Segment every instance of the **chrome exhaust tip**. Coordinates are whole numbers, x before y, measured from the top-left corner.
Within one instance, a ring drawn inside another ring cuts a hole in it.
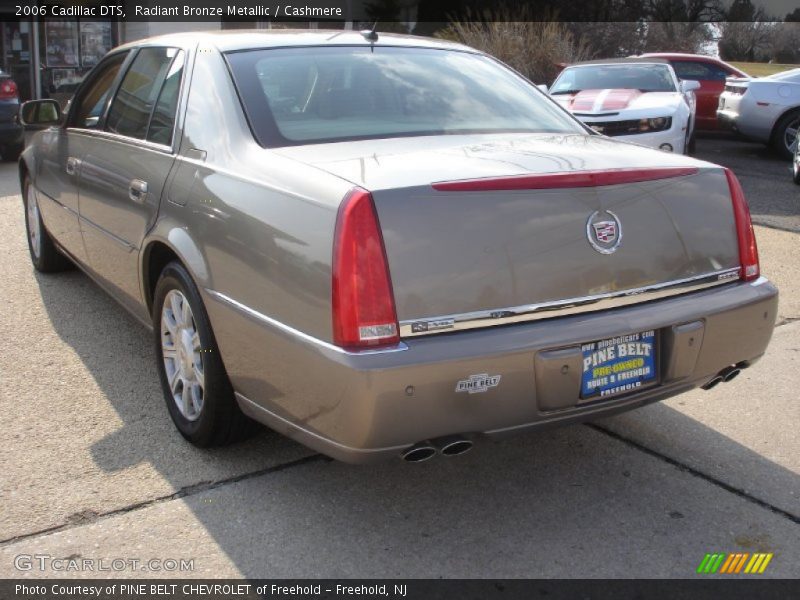
[[[722,379],[725,383],[729,382],[735,378],[741,373],[741,369],[733,367],[735,368],[730,368],[725,370],[722,374]]]
[[[469,451],[473,446],[473,442],[459,435],[454,435],[436,439],[433,442],[443,456],[455,456],[463,454]]]
[[[709,390],[713,388],[720,383],[723,382],[723,377],[722,377],[718,375],[713,378],[707,383],[705,385],[701,386],[701,389],[705,390]]]
[[[401,457],[404,461],[411,463],[417,463],[426,461],[435,456],[437,452],[437,448],[433,446],[430,442],[424,441],[414,445],[402,452]]]

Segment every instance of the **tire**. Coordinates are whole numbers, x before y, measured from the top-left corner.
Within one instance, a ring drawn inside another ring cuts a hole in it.
[[[800,123],[800,110],[794,110],[789,112],[779,119],[775,127],[771,140],[771,144],[774,150],[783,157],[787,159],[792,159],[794,147],[788,144],[792,129],[796,132]],[[798,143],[795,139],[794,144]]]
[[[8,146],[2,151],[2,156],[3,160],[16,162],[19,158],[24,149],[24,144],[17,144],[15,145]]]
[[[173,261],[163,269],[155,289],[152,318],[158,371],[169,414],[181,435],[197,447],[208,447],[226,445],[245,438],[257,429],[256,424],[242,413],[236,402],[233,390],[220,356],[201,297],[187,270],[178,261]]]
[[[800,185],[800,164],[798,161],[800,158],[796,154],[793,158],[792,170],[793,172],[793,181],[796,185]]]
[[[25,212],[26,234],[32,264],[37,271],[45,273],[53,273],[69,269],[73,266],[69,259],[58,250],[52,238],[44,225],[38,205],[37,193],[30,182],[30,178],[26,175],[23,181],[23,204]]]

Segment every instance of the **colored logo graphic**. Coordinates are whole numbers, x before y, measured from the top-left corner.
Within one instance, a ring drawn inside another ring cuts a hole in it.
[[[773,557],[773,553],[714,553],[712,554],[706,554],[696,571],[699,574],[763,574]]]

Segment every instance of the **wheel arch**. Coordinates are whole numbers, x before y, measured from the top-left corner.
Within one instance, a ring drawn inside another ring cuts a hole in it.
[[[25,151],[20,157],[18,161],[18,173],[21,193],[24,185],[24,179],[26,175],[33,178],[33,173],[35,173],[32,163],[34,159],[30,154],[30,152]]]
[[[208,284],[208,271],[205,259],[198,246],[185,229],[175,225],[161,234],[152,235],[144,242],[140,256],[140,283],[148,314],[152,314],[152,306],[155,289],[159,276],[163,269],[169,262],[178,261],[186,268],[196,285],[201,291]]]
[[[775,138],[777,131],[778,126],[785,117],[791,113],[796,113],[800,114],[800,105],[795,105],[788,108],[781,113],[775,120],[771,129],[769,139],[771,143]]]

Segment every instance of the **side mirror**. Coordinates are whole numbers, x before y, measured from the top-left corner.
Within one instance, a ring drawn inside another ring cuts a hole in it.
[[[47,127],[61,124],[63,117],[60,105],[57,101],[50,99],[34,100],[23,103],[20,107],[18,115],[19,121],[24,127],[34,129]]]
[[[680,85],[681,91],[685,93],[699,89],[701,85],[699,81],[693,80],[681,80]]]
[[[549,94],[548,86],[544,84],[538,84],[537,87],[539,89],[544,93],[547,94]]]

